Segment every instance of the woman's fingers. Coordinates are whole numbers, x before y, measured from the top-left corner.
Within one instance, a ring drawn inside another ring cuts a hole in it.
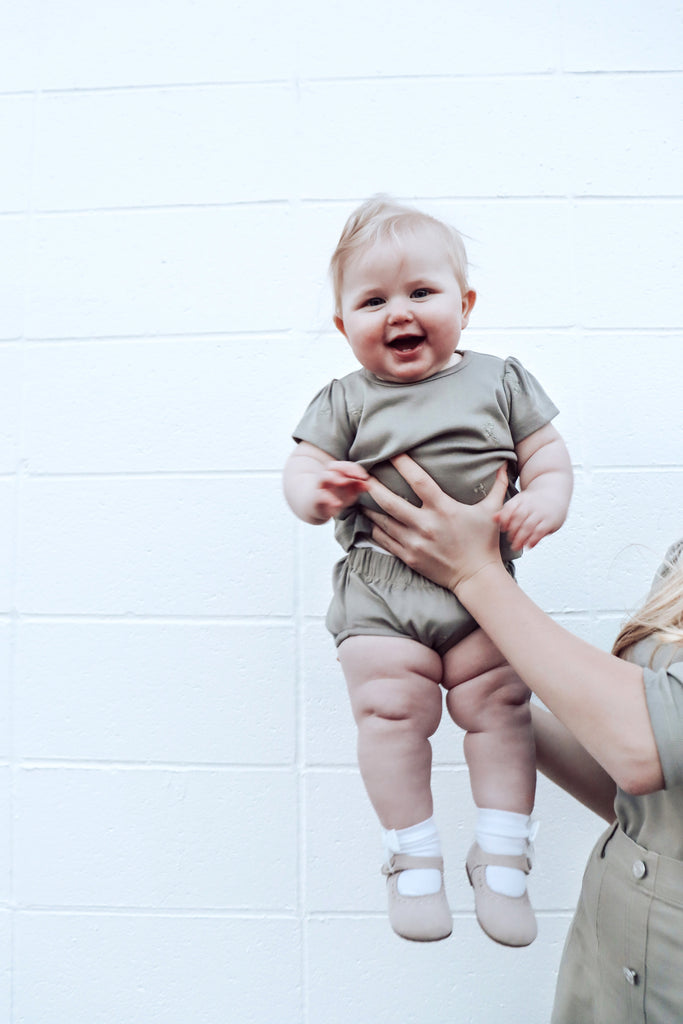
[[[406,454],[401,454],[391,459],[392,464],[408,484],[417,496],[421,498],[423,502],[431,498],[433,499],[443,493],[441,489],[431,476],[410,457]]]
[[[368,517],[373,521],[372,537],[373,541],[390,553],[400,557],[401,553],[405,551],[404,547],[400,540],[394,534],[399,533],[402,528],[400,524],[390,518],[372,510],[366,510]]]
[[[390,490],[374,477],[370,477],[368,492],[377,505],[398,522],[410,524],[415,522],[416,507]]]

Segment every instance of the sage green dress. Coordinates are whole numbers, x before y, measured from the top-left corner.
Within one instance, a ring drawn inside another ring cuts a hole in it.
[[[639,643],[628,652],[628,660],[643,667],[647,705],[659,753],[665,784],[664,790],[643,796],[630,796],[619,789],[615,802],[616,822],[600,839],[588,861],[578,907],[567,938],[559,973],[552,1024],[680,1024],[683,1020],[683,645],[658,646],[652,639]],[[680,555],[683,542],[670,551]]]

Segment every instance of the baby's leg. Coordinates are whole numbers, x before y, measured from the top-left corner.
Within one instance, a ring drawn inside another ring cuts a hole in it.
[[[478,809],[475,842],[467,857],[468,876],[474,888],[477,917],[483,929],[496,941],[513,946],[526,946],[536,937],[536,923],[526,890],[526,875],[530,866],[528,855],[530,819],[535,793],[535,755],[528,689],[505,661],[487,636],[481,630],[477,630],[445,655],[443,684],[447,691],[447,706],[454,721],[466,730],[465,747],[473,796]]]
[[[536,779],[535,754],[528,688],[510,667],[485,633],[478,629],[448,651],[444,659],[443,685],[447,691],[446,703],[451,717],[466,733],[464,746],[475,804],[481,808],[494,808],[529,815],[533,809]]]
[[[452,919],[445,894],[440,839],[432,816],[431,771],[432,750],[429,739],[439,724],[442,707],[441,681],[442,660],[435,652],[408,638],[358,636],[349,638],[340,645],[339,658],[346,677],[353,712],[358,728],[358,759],[365,787],[383,828],[390,921],[397,934],[413,940],[428,941],[446,938],[452,930]]]
[[[398,637],[353,636],[339,646],[339,658],[346,679],[353,713],[358,729],[358,759],[362,777],[370,799],[383,827],[389,830],[406,828],[431,817],[433,809],[430,780],[432,752],[429,738],[435,731],[441,718],[442,698],[440,687],[442,668],[441,658],[433,651],[410,639]]]

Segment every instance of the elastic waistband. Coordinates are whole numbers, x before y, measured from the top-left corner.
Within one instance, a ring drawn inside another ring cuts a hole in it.
[[[683,907],[683,861],[661,855],[646,849],[629,838],[618,825],[614,825],[602,838],[601,856],[622,869],[642,887],[659,898]]]
[[[349,550],[345,560],[349,570],[356,573],[368,582],[375,582],[404,588],[413,587],[431,589],[438,586],[411,569],[397,557],[376,547],[357,546]]]

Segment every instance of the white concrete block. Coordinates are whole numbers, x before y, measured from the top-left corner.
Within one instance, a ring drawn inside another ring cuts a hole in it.
[[[627,472],[596,472],[594,476],[591,503],[592,530],[587,539],[587,551],[591,555],[586,567],[594,584],[594,608],[619,613],[632,610],[640,604],[647,594],[653,577],[669,545],[681,537],[681,520],[680,511],[683,506],[683,473],[660,470]]]
[[[308,927],[310,985],[309,1024],[347,1024],[352,1021],[380,1024],[423,1024],[427,1006],[430,1024],[479,1024],[483,1022],[524,1021],[528,1024],[547,1024],[552,1004],[556,972],[568,923],[566,917],[550,917],[540,922],[539,937],[531,947],[513,952],[488,940],[472,918],[456,919],[453,935],[444,942],[418,944],[406,942],[395,936],[384,919],[313,919]]]
[[[442,202],[423,205],[431,212],[459,228],[464,235],[470,264],[470,282],[479,295],[469,326],[477,328],[505,327],[528,328],[570,326],[573,319],[568,215],[565,203],[558,201],[519,201],[510,203],[486,202]]]
[[[356,767],[356,729],[351,710],[344,676],[336,656],[336,650],[333,639],[322,621],[305,623],[301,636],[300,673],[304,692],[305,760],[308,765],[342,765]]]
[[[24,308],[25,302],[28,232],[28,219],[17,214],[0,218],[0,339],[15,339],[22,336],[24,325]]]
[[[292,911],[297,901],[297,783],[293,771],[190,771],[53,768],[21,769],[16,780],[14,885],[16,898],[24,906],[126,907]]]
[[[364,6],[359,0],[351,0],[345,5],[336,4],[320,7],[304,3],[298,8],[305,17],[300,26],[299,65],[302,76],[315,78],[454,75],[541,72],[557,67],[559,56],[559,28],[553,8],[535,4],[528,0],[518,0],[513,7],[502,0],[491,0],[466,8],[459,4],[445,5],[435,0],[429,0],[419,9],[423,30],[415,26],[415,9],[407,0],[391,3],[387,0]]]
[[[579,0],[564,8],[562,26],[564,68],[568,71],[603,71],[607,70],[646,71],[680,70],[680,53],[683,46],[683,13],[679,0],[661,0],[645,13],[639,0],[609,0],[597,5],[588,0]]]
[[[162,916],[149,917],[93,915],[81,916],[22,913],[17,918],[15,954],[15,1019],[36,1024],[122,1024],[215,1024],[234,1021],[243,1024],[298,1024],[302,1020],[301,939],[296,922],[286,919],[236,919]]]
[[[683,434],[680,415],[683,371],[683,347],[680,335],[631,335],[619,333],[587,336],[584,343],[586,358],[590,360],[590,374],[586,375],[583,402],[583,425],[586,451],[591,465],[605,467],[634,467],[680,466]]]
[[[15,691],[15,746],[22,758],[49,758],[259,765],[292,764],[295,753],[295,665],[293,629],[282,625],[146,623],[71,623],[66,624],[22,623],[18,644]]]
[[[300,608],[304,615],[324,618],[332,595],[331,577],[334,564],[344,556],[344,552],[334,539],[333,524],[329,523],[317,526],[297,522],[300,581]]]
[[[572,912],[578,902],[584,870],[593,847],[608,824],[539,774],[533,818],[540,824],[535,844],[534,865],[529,877],[529,890],[535,910],[545,915],[551,912]]]
[[[57,210],[184,204],[214,204],[290,198],[293,190],[293,172],[297,162],[288,156],[294,132],[294,92],[288,84],[178,88],[59,93],[44,96],[40,106],[38,130],[36,204],[40,209]]]
[[[248,336],[221,340],[192,338],[180,340],[85,344],[30,345],[26,354],[25,414],[23,450],[32,472],[70,473],[268,470],[279,473],[294,445],[290,435],[326,374],[314,369],[325,357],[308,343],[287,338],[259,339]],[[13,402],[7,403],[8,431],[14,426]]]
[[[11,682],[13,647],[12,627],[9,621],[0,621],[0,708],[2,712],[0,716],[0,761],[9,758],[10,752],[10,725],[13,709],[11,702],[12,692]]]
[[[81,337],[141,334],[281,330],[291,326],[290,226],[286,207],[275,204],[214,209],[159,210],[36,217],[31,269],[31,294],[27,331],[31,337]]]
[[[23,356],[20,347],[9,343],[0,346],[0,473],[12,473],[16,472],[20,438],[20,425],[23,372]]]
[[[12,999],[13,977],[12,967],[13,961],[13,916],[10,910],[0,910],[0,962],[3,966],[0,970],[0,1013],[3,1019],[10,1022],[12,1013]]]
[[[26,211],[29,201],[29,190],[31,179],[34,97],[24,96],[0,96],[0,135],[3,141],[4,158],[0,164],[0,213]]]
[[[10,766],[1,766],[0,771],[0,904],[8,905],[12,898],[12,774]],[[0,1007],[2,1004],[2,985],[0,981]],[[2,945],[2,927],[0,923],[0,949]]]
[[[500,78],[405,79],[320,82],[304,86],[301,99],[302,135],[301,188],[305,197],[370,195],[381,191],[403,196],[462,196],[555,195],[567,193],[569,183],[564,82],[553,76],[514,79]],[[329,162],[322,173],[317,155],[321,146],[335,148],[335,159]]]
[[[16,485],[12,479],[0,479],[0,611],[10,611],[14,606],[14,590],[15,582],[14,551],[16,528],[15,519]]]
[[[680,281],[683,270],[683,204],[676,202],[594,202],[578,202],[573,212],[576,274],[580,303],[577,307],[579,322],[589,328],[633,330],[639,328],[679,328],[681,324]]]
[[[61,89],[177,83],[211,82],[289,78],[293,70],[294,43],[300,30],[290,10],[270,0],[217,4],[212,0],[171,0],[151,0],[143,5],[124,0],[112,12],[89,4],[84,0],[73,0],[58,12],[36,0],[11,4],[3,18],[2,49],[0,53],[0,89]]]
[[[642,75],[633,76],[592,75],[576,77],[572,80],[574,95],[570,116],[563,128],[571,133],[573,190],[577,194],[646,196],[679,194],[683,167],[683,145],[674,127],[683,120],[683,88],[680,76]]]
[[[205,478],[119,479],[32,480],[23,489],[22,534],[18,590],[20,606],[25,613],[197,615],[288,615],[293,608],[293,519],[282,498],[279,479],[253,477]]]

